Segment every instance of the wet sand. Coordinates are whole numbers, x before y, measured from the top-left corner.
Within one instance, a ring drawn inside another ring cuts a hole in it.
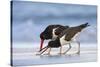
[[[13,65],[16,66],[21,66],[36,65],[50,64],[54,64],[69,63],[73,63],[88,62],[93,62],[97,61],[97,47],[95,46],[90,46],[92,47],[88,46],[89,47],[83,46],[85,47],[81,46],[80,55],[74,54],[77,52],[77,48],[75,48],[73,47],[67,54],[63,55],[58,54],[59,52],[59,47],[57,50],[56,48],[52,49],[51,54],[52,55],[45,55],[45,53],[42,55],[36,55],[38,50],[38,48],[33,48],[35,49],[31,48],[14,48],[13,53],[13,60],[12,58],[13,62]],[[63,53],[64,51],[65,50],[69,47],[63,47]]]

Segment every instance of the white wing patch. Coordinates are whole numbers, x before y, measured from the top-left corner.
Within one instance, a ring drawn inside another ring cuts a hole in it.
[[[55,30],[58,28],[54,28],[52,32],[53,36],[52,35],[52,40],[54,40],[58,37],[55,33]]]

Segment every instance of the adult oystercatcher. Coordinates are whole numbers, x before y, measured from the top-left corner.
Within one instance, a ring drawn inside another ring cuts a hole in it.
[[[48,45],[41,50],[42,52],[40,54],[44,53],[49,47],[50,49],[48,53],[49,54],[50,54],[51,48],[56,48],[60,47],[60,54],[64,54],[66,54],[71,48],[70,42],[71,44],[71,42],[75,42],[78,43],[79,47],[78,45],[78,52],[76,53],[80,54],[80,42],[75,40],[77,39],[76,38],[83,29],[89,26],[91,26],[87,23],[83,24],[82,24],[78,26],[67,28],[69,29],[66,29],[61,33],[59,35],[56,39],[57,40],[51,41],[49,42]],[[67,50],[63,53],[62,52],[62,46],[67,44],[68,44],[69,44],[69,46],[68,50]]]
[[[69,26],[56,25],[51,25],[47,26],[45,30],[40,34],[41,43],[40,46],[40,50],[39,51],[41,51],[41,48],[42,50],[44,40],[46,40],[50,39],[55,40],[58,36],[64,29],[69,28]]]

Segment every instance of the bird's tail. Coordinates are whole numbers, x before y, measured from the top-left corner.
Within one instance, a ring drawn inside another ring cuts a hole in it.
[[[90,26],[89,23],[86,23],[82,24],[78,27],[85,28],[87,27]]]

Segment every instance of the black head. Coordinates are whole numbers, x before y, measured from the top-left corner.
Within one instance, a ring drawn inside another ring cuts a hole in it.
[[[48,46],[49,47],[53,47],[51,46],[55,45],[55,41],[49,41]]]
[[[48,36],[46,32],[42,32],[40,35],[41,42],[40,43],[40,52],[43,46],[44,40],[48,39]]]
[[[41,42],[40,45],[40,50],[41,50],[43,46],[44,40],[49,39],[51,39],[53,37],[49,35],[51,34],[47,32],[42,32],[40,35]]]
[[[55,39],[57,40],[51,41],[48,43],[48,47],[55,48],[57,48],[61,46],[59,39]]]
[[[44,40],[44,36],[43,31],[40,35],[40,38]]]
[[[82,28],[82,29],[87,27],[90,26],[88,23],[84,23],[86,24],[82,24],[78,27]]]
[[[44,40],[49,39],[53,38],[52,37],[50,34],[50,33],[43,32],[40,34],[40,38]]]

